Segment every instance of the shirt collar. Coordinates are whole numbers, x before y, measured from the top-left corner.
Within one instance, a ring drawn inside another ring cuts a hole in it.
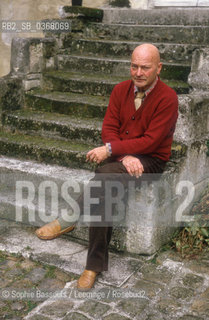
[[[157,83],[159,78],[157,76],[154,82],[145,92],[145,96],[146,96],[153,90]],[[139,91],[136,85],[134,85],[134,94],[135,94]]]

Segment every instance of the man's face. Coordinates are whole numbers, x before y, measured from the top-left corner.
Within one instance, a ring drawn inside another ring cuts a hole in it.
[[[130,73],[131,71],[131,77],[134,83],[139,89],[143,90],[147,90],[152,84],[160,73],[162,67],[162,63],[157,59],[155,55],[153,55],[150,53],[143,50],[143,51],[137,50],[139,51],[135,51],[132,55]]]

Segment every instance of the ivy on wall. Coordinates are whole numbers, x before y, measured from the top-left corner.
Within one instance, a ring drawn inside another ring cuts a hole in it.
[[[110,0],[110,5],[116,7],[130,7],[130,5],[129,0]]]

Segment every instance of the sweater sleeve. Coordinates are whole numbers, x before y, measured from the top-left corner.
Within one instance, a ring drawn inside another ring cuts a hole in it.
[[[113,90],[111,94],[108,107],[103,121],[102,132],[102,139],[103,143],[109,142],[121,140],[120,139],[119,133],[120,129],[120,100],[118,96],[117,84]]]
[[[175,93],[175,95],[164,97],[154,112],[148,127],[142,136],[135,138],[125,140],[115,141],[111,142],[112,152],[112,156],[117,156],[127,154],[133,155],[140,154],[149,154],[155,152],[162,142],[166,139],[172,138],[175,128],[176,121],[178,116],[178,99]]]

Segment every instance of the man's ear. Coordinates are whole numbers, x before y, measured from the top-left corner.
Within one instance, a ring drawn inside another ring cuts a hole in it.
[[[157,75],[159,75],[161,71],[163,65],[162,62],[159,62],[158,65]]]

